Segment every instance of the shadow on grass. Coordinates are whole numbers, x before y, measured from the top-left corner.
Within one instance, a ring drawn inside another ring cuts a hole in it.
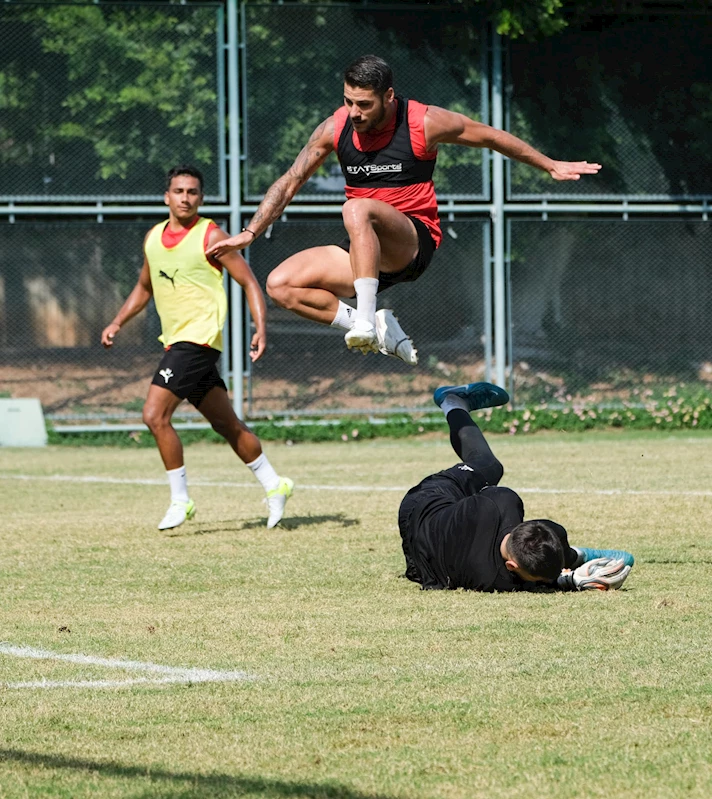
[[[175,528],[171,531],[164,532],[164,537],[171,538],[200,536],[221,533],[233,533],[239,531],[258,529],[266,529],[266,517],[243,522],[240,526],[234,521],[223,521],[214,523],[214,526],[205,526],[196,528],[192,526]],[[276,529],[293,530],[302,527],[325,523],[335,523],[343,527],[349,527],[360,525],[360,520],[346,517],[343,513],[321,515],[290,517],[282,520]]]
[[[235,521],[214,522],[214,526],[201,526],[197,528],[193,526],[174,528],[172,530],[164,532],[164,538],[194,537],[222,533],[234,533],[239,529]]]
[[[277,529],[293,530],[303,526],[310,526],[325,523],[336,523],[343,527],[349,527],[360,525],[360,520],[347,517],[342,513],[332,514],[301,516],[294,516],[283,518],[279,524]],[[244,522],[240,529],[247,530],[264,527],[267,519],[260,519]]]
[[[164,537],[167,538],[192,537],[197,536],[208,535],[223,532],[234,532],[236,527],[227,525],[210,528],[205,527],[197,529],[183,528],[178,532],[164,532]]]
[[[152,797],[156,799],[212,799],[216,797],[233,797],[249,795],[280,797],[304,797],[308,799],[394,799],[384,794],[363,793],[343,785],[332,783],[316,783],[262,778],[215,773],[206,775],[183,772],[166,771],[150,767],[132,766],[110,761],[99,761],[56,755],[43,754],[12,749],[0,749],[0,762],[14,762],[34,767],[88,772],[86,776],[94,779],[97,774],[104,777],[135,778],[150,783],[140,793],[132,792],[133,798]],[[162,782],[170,783],[163,787]]]

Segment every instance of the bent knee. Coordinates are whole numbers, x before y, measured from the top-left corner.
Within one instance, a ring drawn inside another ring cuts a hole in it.
[[[344,223],[348,230],[349,224],[355,224],[372,223],[376,218],[376,212],[377,204],[369,198],[352,198],[347,200],[342,206],[342,216]]]
[[[496,458],[484,469],[487,478],[488,484],[492,486],[498,485],[504,474],[504,469],[501,463]]]
[[[229,423],[224,420],[215,420],[211,422],[211,426],[214,432],[226,439],[230,438],[231,427]]]
[[[288,274],[280,274],[277,269],[268,276],[266,284],[266,290],[268,295],[276,305],[289,309],[293,301],[293,287],[290,283]]]
[[[152,407],[154,406],[145,405],[143,409],[142,418],[144,424],[151,430],[156,430],[163,426],[170,424],[170,417],[165,415],[160,408]]]

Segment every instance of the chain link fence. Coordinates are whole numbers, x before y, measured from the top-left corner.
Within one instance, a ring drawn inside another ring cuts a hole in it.
[[[239,40],[227,36],[229,6],[223,3],[1,3],[0,12],[0,396],[38,396],[54,421],[138,419],[150,376],[160,356],[158,320],[152,307],[125,327],[113,352],[103,352],[98,337],[136,281],[145,231],[166,214],[161,201],[165,171],[176,162],[194,162],[205,172],[210,214],[218,221],[249,219],[250,209],[291,162],[317,123],[341,104],[343,69],[366,51],[380,54],[393,65],[397,92],[490,121],[489,88],[493,72],[484,24],[459,6],[435,7],[242,3]],[[535,44],[517,40],[509,46],[506,116],[509,129],[554,157],[596,160],[605,166],[599,175],[566,184],[514,162],[508,164],[507,377],[517,402],[615,402],[682,382],[705,389],[712,374],[712,327],[706,323],[711,256],[707,203],[712,197],[710,28],[693,15],[599,17]],[[427,273],[418,282],[394,287],[379,297],[379,307],[392,307],[420,351],[416,369],[391,358],[347,352],[342,333],[270,306],[267,355],[244,375],[248,416],[430,409],[433,387],[491,376],[493,285],[489,206],[493,199],[487,150],[442,146],[434,179],[443,205],[444,242]],[[341,241],[342,177],[333,157],[294,200],[297,208],[249,248],[250,261],[263,286],[271,269],[297,250]],[[240,80],[241,150],[226,154],[227,87]],[[241,196],[227,196],[227,156],[240,163]],[[225,48],[243,46],[238,75],[225,72]],[[594,204],[615,200],[623,206],[618,218],[602,218]],[[566,215],[547,211],[548,200],[566,201]],[[73,212],[78,202],[94,202],[91,216]],[[660,67],[661,52],[677,54]]]
[[[509,47],[509,129],[552,157],[567,160],[599,161],[604,167],[595,180],[552,183],[546,175],[516,162],[509,162],[509,198],[516,200],[566,199],[608,200],[626,197],[638,200],[691,199],[712,195],[712,127],[709,123],[712,98],[712,27],[707,16],[665,14],[660,16],[620,15],[593,18],[585,27],[532,43],[516,40]],[[676,53],[674,58],[665,58],[664,53]]]
[[[151,377],[161,357],[160,326],[153,302],[122,329],[113,348],[107,352],[100,344],[101,331],[111,321],[136,282],[143,261],[142,244],[145,233],[156,220],[121,222],[108,220],[102,224],[91,221],[24,221],[0,224],[0,396],[39,397],[46,414],[55,421],[74,422],[108,418],[125,421],[138,420]]]
[[[45,202],[107,199],[162,200],[165,173],[174,163],[197,162],[203,167],[211,199],[226,198],[223,158],[223,68],[219,46],[222,40],[222,8],[219,4],[155,6],[127,3],[75,4],[0,3],[0,200]]]
[[[515,398],[518,403],[585,401],[590,404],[640,400],[644,392],[651,396],[683,382],[689,391],[708,390],[712,381],[712,324],[708,311],[712,297],[712,229],[707,221],[659,218],[626,220],[575,219],[546,221],[514,220],[511,225],[511,337]]]
[[[286,171],[317,125],[343,104],[343,71],[353,60],[366,53],[382,54],[393,70],[396,93],[463,113],[488,123],[486,30],[483,20],[455,6],[444,10],[403,5],[384,9],[357,5],[346,6],[256,5],[245,5],[246,53],[243,88],[245,99],[245,144],[244,191],[247,201],[259,200],[270,184]],[[436,173],[439,199],[482,199],[489,195],[488,172],[483,150],[460,148],[442,149]],[[301,190],[294,201],[325,200],[342,201],[344,181],[336,159],[332,157]]]

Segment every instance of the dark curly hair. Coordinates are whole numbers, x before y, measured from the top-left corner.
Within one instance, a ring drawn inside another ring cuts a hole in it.
[[[374,55],[364,55],[348,66],[344,73],[344,82],[350,86],[361,88],[369,88],[382,97],[387,90],[393,86],[393,72],[387,63],[379,57]]]
[[[513,529],[507,544],[507,550],[510,556],[517,564],[521,568],[533,577],[538,577],[550,581],[556,580],[565,564],[565,557],[562,541],[557,529],[566,531],[561,526],[550,520],[541,519],[523,522]]]
[[[201,195],[203,191],[204,180],[202,172],[192,165],[179,165],[171,168],[168,172],[166,178],[166,191],[170,190],[172,179],[178,176],[185,175],[193,177],[199,180]]]

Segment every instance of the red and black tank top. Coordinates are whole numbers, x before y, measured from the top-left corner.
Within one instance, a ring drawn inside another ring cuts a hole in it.
[[[334,145],[346,183],[346,198],[367,197],[384,201],[403,213],[421,220],[426,225],[437,247],[442,239],[435,193],[432,179],[437,153],[425,150],[424,121],[427,106],[407,98],[397,97],[397,108],[392,122],[385,130],[361,134],[355,132],[347,109],[343,106],[334,113]]]
[[[337,153],[347,185],[354,187],[369,188],[388,188],[396,186],[406,186],[431,181],[436,160],[418,160],[413,151],[408,120],[408,99],[398,97],[394,131],[390,142],[384,147],[377,150],[364,152],[356,148],[353,142],[353,127],[350,116],[347,118],[339,139]]]

